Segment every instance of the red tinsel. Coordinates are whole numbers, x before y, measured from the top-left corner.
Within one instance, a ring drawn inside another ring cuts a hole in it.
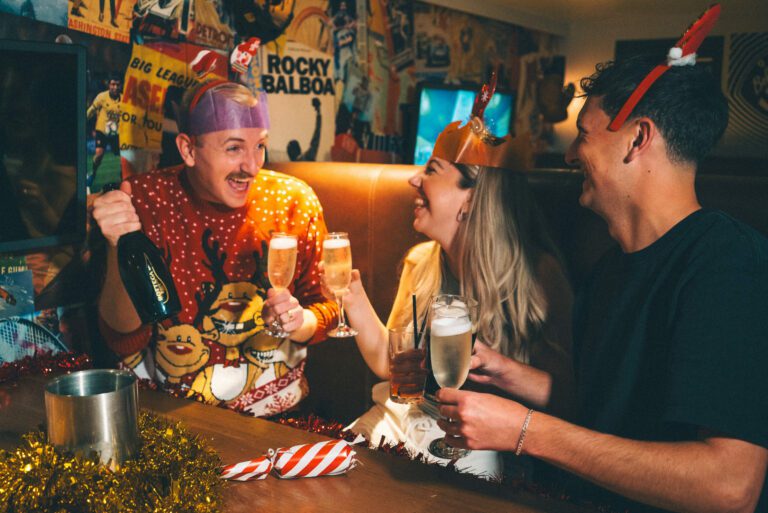
[[[13,382],[24,376],[32,374],[42,374],[46,376],[58,371],[72,372],[77,370],[90,369],[92,366],[92,361],[88,355],[71,352],[51,354],[50,352],[46,352],[33,357],[28,356],[16,361],[0,364],[0,384],[8,382]]]
[[[354,434],[344,430],[344,425],[338,422],[326,420],[312,414],[305,416],[291,416],[287,414],[283,414],[269,419],[280,424],[286,425],[294,428],[324,435],[331,438],[342,439],[348,442],[352,442],[356,438]]]

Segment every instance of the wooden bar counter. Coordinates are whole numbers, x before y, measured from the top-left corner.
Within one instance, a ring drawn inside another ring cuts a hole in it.
[[[427,465],[385,453],[356,447],[358,466],[345,475],[340,476],[284,480],[271,476],[262,481],[234,482],[225,488],[224,512],[283,511],[299,513],[360,511],[365,513],[448,512],[576,512],[581,510],[569,504],[511,490],[501,485],[484,481],[433,465]],[[326,437],[261,419],[247,417],[227,410],[173,397],[161,392],[143,390],[139,392],[141,407],[166,418],[181,421],[193,432],[200,434],[217,451],[225,465],[261,456],[268,449],[327,440]],[[15,383],[0,386],[0,448],[11,449],[19,444],[21,435],[45,422],[43,388],[49,378],[42,376],[28,376]]]

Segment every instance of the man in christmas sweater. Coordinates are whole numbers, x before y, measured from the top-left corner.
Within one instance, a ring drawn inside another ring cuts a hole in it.
[[[298,179],[260,168],[264,163],[268,121],[265,102],[259,102],[248,89],[238,84],[219,82],[205,84],[185,94],[177,144],[184,166],[138,175],[123,182],[118,190],[105,193],[94,202],[93,216],[108,242],[107,271],[99,301],[100,327],[107,344],[139,377],[147,378],[209,404],[217,404],[257,416],[274,415],[294,406],[309,392],[303,372],[307,345],[321,341],[338,314],[335,306],[322,295],[317,269],[326,228],[319,202],[310,187]],[[141,229],[164,253],[182,304],[179,316],[154,326],[142,325],[120,278],[115,247],[121,235]],[[268,241],[277,231],[298,235],[298,254],[293,283],[287,290],[271,290],[267,276]],[[289,336],[282,339],[269,336],[264,328],[278,317]]]

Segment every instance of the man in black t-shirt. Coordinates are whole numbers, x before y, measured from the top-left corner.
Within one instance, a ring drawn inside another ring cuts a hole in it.
[[[597,66],[597,72],[580,83],[587,99],[577,119],[578,135],[565,157],[585,173],[580,203],[603,217],[619,247],[602,257],[580,294],[574,309],[574,342],[580,413],[574,424],[493,395],[446,389],[437,392],[444,420],[439,423],[458,447],[504,450],[531,455],[568,472],[569,495],[611,504],[621,511],[768,511],[765,480],[768,461],[768,239],[723,213],[700,208],[693,184],[698,164],[726,130],[728,106],[718,84],[704,69],[690,65],[696,58],[684,37],[665,63],[639,58]],[[548,375],[480,347],[475,349],[470,378],[502,388],[525,404],[539,391],[552,389]]]

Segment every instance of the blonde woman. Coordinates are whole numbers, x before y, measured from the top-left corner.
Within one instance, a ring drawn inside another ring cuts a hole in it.
[[[382,379],[389,379],[387,328],[412,324],[412,294],[416,295],[420,319],[431,297],[439,293],[462,294],[479,302],[478,336],[474,351],[479,356],[490,348],[514,359],[518,364],[516,396],[535,407],[561,411],[567,406],[571,372],[570,316],[572,293],[559,261],[557,249],[547,235],[543,221],[531,198],[525,174],[505,168],[522,169],[527,141],[495,138],[483,130],[481,109],[472,122],[459,129],[459,123],[450,124],[439,137],[433,155],[426,166],[408,181],[416,192],[413,227],[432,240],[412,248],[405,257],[398,293],[386,326],[378,319],[355,270],[349,291],[343,298],[350,324],[358,331],[357,344],[368,366]],[[420,406],[401,405],[388,400],[388,383],[375,385],[373,392],[375,407],[352,424],[351,429],[366,436],[373,444],[378,444],[382,436],[390,442],[404,442],[411,452],[427,454],[426,447],[432,439],[443,435],[436,424],[435,403],[427,400]],[[500,468],[478,450],[457,462],[457,466],[471,472],[497,476]],[[469,375],[477,384],[486,381],[481,368]],[[476,355],[472,361],[476,367],[481,360]]]

